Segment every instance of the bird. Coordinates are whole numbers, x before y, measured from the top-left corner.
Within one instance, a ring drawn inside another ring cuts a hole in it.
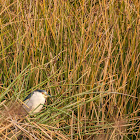
[[[29,113],[33,112],[31,113],[34,114],[40,112],[40,111],[45,103],[45,102],[47,98],[47,97],[51,97],[51,95],[47,94],[48,93],[44,90],[36,90],[34,91],[27,96],[23,101],[23,103],[22,107]]]

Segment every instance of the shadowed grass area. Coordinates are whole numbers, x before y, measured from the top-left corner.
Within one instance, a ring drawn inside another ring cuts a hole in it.
[[[139,21],[139,0],[129,1],[125,0],[119,1],[95,0],[91,1],[85,0],[81,1],[73,0],[47,1],[49,0],[28,0],[24,1],[20,0],[1,0],[0,5],[0,94],[0,137],[8,139],[9,138],[13,139],[27,137],[30,139],[69,139],[74,140],[78,139],[85,140],[104,139],[109,140],[122,140],[126,139],[135,140],[139,138],[140,124],[140,109],[139,105],[140,99],[139,93],[140,91],[140,60]],[[37,89],[43,89],[53,96],[48,99],[44,107],[40,113],[33,115],[29,115],[19,120],[18,116],[13,116],[9,113],[10,105],[19,102],[20,104],[28,94]]]

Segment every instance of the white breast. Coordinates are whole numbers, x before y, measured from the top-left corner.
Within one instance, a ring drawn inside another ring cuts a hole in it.
[[[39,92],[35,92],[31,97],[29,100],[25,101],[25,104],[28,106],[23,105],[23,106],[26,110],[28,112],[34,111],[32,112],[35,113],[39,112],[42,108],[44,103],[45,103],[45,99],[43,95],[41,95],[43,94]]]

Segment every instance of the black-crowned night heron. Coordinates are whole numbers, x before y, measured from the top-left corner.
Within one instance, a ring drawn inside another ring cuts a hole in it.
[[[23,105],[23,108],[29,113],[30,112],[35,113],[39,112],[42,108],[45,102],[47,97],[51,97],[51,95],[47,94],[48,93],[44,90],[37,90],[35,91],[34,91],[27,96],[24,100],[25,101]]]

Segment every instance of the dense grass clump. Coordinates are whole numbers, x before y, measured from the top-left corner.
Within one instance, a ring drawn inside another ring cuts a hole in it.
[[[27,137],[30,139],[61,139],[86,140],[96,139],[111,140],[137,140],[140,136],[140,112],[140,98],[139,94],[140,90],[140,57],[139,24],[139,0],[132,1],[126,0],[117,1],[113,0],[78,0],[60,0],[56,1],[48,0],[1,0],[0,3],[0,118],[0,137],[7,139],[9,138],[13,139]],[[41,112],[35,115],[29,115],[19,120],[16,116],[12,116],[8,113],[12,103],[16,104],[21,102],[29,93],[36,89],[44,89],[53,97],[48,99]]]

